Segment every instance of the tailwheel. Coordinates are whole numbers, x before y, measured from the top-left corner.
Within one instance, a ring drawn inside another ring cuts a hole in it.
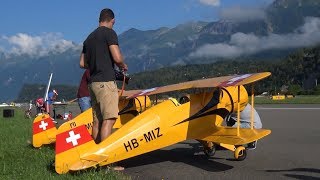
[[[216,149],[216,145],[214,143],[210,142],[209,143],[208,141],[207,146],[204,146],[204,150],[203,150],[206,156],[209,157],[213,157],[215,155]]]
[[[246,149],[242,146],[240,146],[236,148],[234,152],[234,156],[236,160],[240,161],[244,161],[242,160],[246,159],[247,154]]]

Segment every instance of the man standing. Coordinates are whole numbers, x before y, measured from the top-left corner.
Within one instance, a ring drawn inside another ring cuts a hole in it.
[[[118,43],[118,38],[116,32],[112,29],[115,22],[113,10],[109,9],[103,9],[100,14],[99,21],[99,27],[92,32],[83,43],[83,50],[80,59],[80,67],[90,69],[90,76],[89,87],[93,111],[93,125],[92,136],[97,143],[107,138],[112,132],[112,128],[118,116],[118,89],[115,80],[114,63],[120,68],[125,71],[127,70],[127,66],[124,62]],[[100,140],[98,137],[99,134]]]
[[[252,106],[248,103],[244,109],[240,112],[240,128],[251,128],[251,114]],[[257,111],[253,108],[253,113],[254,117],[253,122],[253,127],[256,129],[260,129],[262,128],[262,124],[261,119]],[[232,113],[228,123],[229,123],[229,126],[236,127],[237,127],[237,113]],[[255,141],[248,144],[247,145],[246,149],[251,149],[251,150],[256,148],[257,141]]]
[[[252,106],[248,103],[245,107],[240,113],[240,128],[251,128],[251,114]],[[254,117],[253,121],[253,125],[255,129],[260,129],[262,128],[262,124],[261,119],[258,113],[255,109],[253,109],[253,113]],[[230,126],[235,127],[237,127],[237,113],[232,113],[231,116],[230,120],[229,120],[231,124]]]
[[[55,110],[53,108],[53,104],[52,106],[53,102],[57,99],[58,94],[57,90],[54,89],[48,93],[48,97],[46,98],[48,98],[46,102],[46,110],[48,114],[49,112],[49,115],[53,118],[53,122],[56,123],[58,123],[55,120],[56,116],[55,118],[56,113],[55,115]]]
[[[43,113],[44,109],[45,111],[44,98],[41,98],[41,97],[37,99],[36,98],[36,102],[37,114],[42,113]]]
[[[91,100],[88,87],[88,84],[90,76],[90,72],[87,68],[83,74],[78,91],[77,95],[79,107],[80,107],[81,113],[85,111],[91,107]]]

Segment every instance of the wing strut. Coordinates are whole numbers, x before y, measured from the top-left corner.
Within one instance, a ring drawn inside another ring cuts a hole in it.
[[[252,103],[251,110],[251,129],[253,129],[254,125],[253,127],[254,117],[254,97],[255,99],[254,90],[254,82],[251,87],[252,88],[251,91],[252,91],[251,94],[251,105]]]
[[[238,86],[238,95],[237,110],[237,136],[240,136],[240,86]]]

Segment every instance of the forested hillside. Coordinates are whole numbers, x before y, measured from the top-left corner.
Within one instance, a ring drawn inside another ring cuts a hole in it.
[[[22,88],[16,101],[19,102],[26,102],[32,100],[34,100],[33,101],[40,97],[44,97],[45,92],[46,88],[46,85],[36,84],[25,84]],[[62,100],[68,101],[72,99],[76,98],[77,88],[79,87],[67,85],[52,85],[51,87],[57,90],[59,95],[58,96],[58,100],[60,101],[64,101]]]
[[[233,74],[241,74],[268,71],[272,73],[271,77],[257,84],[257,90],[261,92],[263,91],[276,92],[289,90],[295,94],[308,94],[316,93],[316,80],[320,78],[320,46],[308,49],[302,49],[282,60],[268,61],[249,60],[237,61],[220,61],[215,63],[203,65],[175,66],[177,67],[163,68],[156,71],[135,74],[131,77],[133,78],[128,88],[135,89],[141,89],[151,87],[161,86],[167,84],[204,78],[221,76]]]
[[[248,59],[241,61],[221,61],[210,64],[203,64],[171,67],[163,68],[158,70],[134,74],[131,75],[132,79],[126,89],[142,89],[160,86],[186,81],[198,79],[228,75],[233,74],[242,74],[268,71],[272,73],[272,76],[256,84],[255,89],[261,93],[267,91],[271,93],[277,93],[282,91],[282,93],[305,94],[320,94],[320,86],[316,87],[316,81],[320,79],[320,45],[314,48],[302,49],[282,60],[267,61],[249,60]],[[19,102],[37,98],[44,95],[44,85],[32,85],[24,85],[17,100]],[[59,98],[67,100],[72,99],[76,97],[77,87],[64,85],[53,85],[59,92]]]

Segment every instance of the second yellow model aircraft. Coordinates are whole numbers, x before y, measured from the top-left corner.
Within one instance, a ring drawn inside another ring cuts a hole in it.
[[[92,139],[85,125],[75,127],[75,128],[57,134],[56,139],[56,145],[55,168],[57,173],[61,174],[65,173],[97,166],[103,166],[175,144],[185,140],[192,139],[208,142],[222,146],[234,152],[235,159],[242,160],[246,157],[246,150],[244,145],[262,138],[271,133],[271,131],[266,129],[253,129],[253,116],[250,129],[240,129],[240,111],[248,104],[248,94],[243,85],[252,83],[272,75],[268,72],[262,73],[228,76],[188,82],[149,89],[132,93],[123,93],[130,99],[140,96],[144,96],[178,90],[194,88],[205,88],[216,87],[208,92],[204,92],[190,95],[190,101],[180,105],[176,100],[170,99],[151,107],[135,117],[120,128],[99,144],[96,144]],[[223,125],[224,119],[233,112],[238,112],[237,128],[228,127]],[[252,107],[254,103],[252,97]]]
[[[32,145],[37,148],[41,147],[43,145],[54,143],[56,140],[56,135],[76,127],[83,125],[85,125],[91,135],[92,129],[92,125],[93,119],[92,112],[92,108],[90,108],[73,119],[64,123],[58,128],[56,126],[52,121],[52,119],[47,113],[37,115],[33,122],[33,126]],[[114,128],[119,128],[121,127],[130,120],[151,106],[151,102],[149,96],[140,96],[142,97],[137,97],[130,99],[123,99],[123,98],[119,100],[119,116],[115,123]]]

